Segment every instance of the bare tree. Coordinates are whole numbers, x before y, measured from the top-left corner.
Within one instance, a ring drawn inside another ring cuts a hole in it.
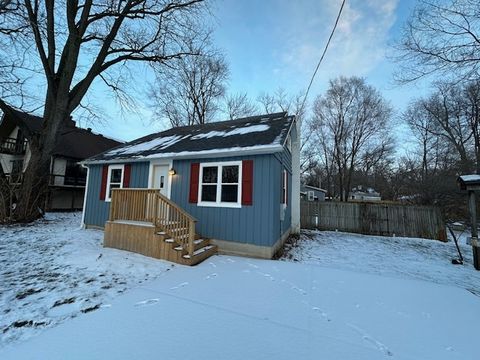
[[[296,115],[297,118],[302,118],[306,111],[306,106],[302,106],[303,99],[304,95],[302,91],[296,94],[289,94],[284,88],[279,88],[272,93],[267,93],[263,92],[257,97],[257,101],[260,105],[262,111],[268,114],[278,112],[287,112]]]
[[[235,94],[231,94],[226,96],[224,100],[225,101],[224,108],[224,112],[229,118],[231,120],[243,117],[250,116],[257,114],[258,110],[256,106],[248,97],[247,93],[239,93]]]
[[[442,76],[451,75],[468,79],[476,79],[480,74],[480,3],[476,0],[450,0],[446,1],[430,0],[419,0],[410,18],[404,27],[402,36],[396,47],[399,51],[398,60],[400,68],[396,75],[397,80],[401,82],[410,82],[431,74],[437,73]]]
[[[6,65],[23,64],[19,73],[22,79],[32,76],[47,89],[43,95],[43,123],[41,133],[30,138],[32,155],[26,170],[14,216],[18,220],[30,221],[38,216],[38,209],[42,208],[48,182],[50,159],[60,131],[72,112],[78,108],[95,80],[103,81],[114,91],[118,90],[117,84],[108,81],[115,76],[108,77],[115,70],[119,71],[133,63],[167,64],[172,60],[192,54],[192,45],[205,38],[201,17],[206,7],[202,0],[181,0],[172,2],[167,0],[113,0],[96,2],[92,0],[57,2],[50,0],[26,0],[18,3],[18,8],[0,15],[3,29],[23,29],[13,37],[5,34],[5,30],[0,34]]]
[[[471,171],[472,158],[470,150],[472,143],[472,130],[469,126],[469,120],[466,115],[468,106],[463,98],[465,93],[461,85],[457,85],[446,82],[438,82],[435,87],[436,89],[430,97],[419,100],[418,104],[421,108],[421,115],[424,119],[425,125],[424,129],[435,137],[442,139],[450,144],[458,156],[459,170],[465,173]]]
[[[324,158],[324,162],[333,164],[337,179],[340,192],[339,196],[342,201],[346,201],[352,184],[352,177],[355,171],[359,167],[361,160],[369,154],[377,154],[381,157],[385,154],[389,144],[392,140],[387,132],[387,128],[392,111],[390,106],[377,90],[365,83],[364,79],[355,77],[347,78],[341,77],[330,81],[329,87],[325,95],[316,97],[314,108],[314,116],[312,125],[317,133],[317,137],[321,137],[322,145],[319,151]]]
[[[214,116],[220,108],[220,102],[225,92],[225,84],[227,80],[229,71],[223,54],[214,50],[209,51],[202,51],[201,55],[179,58],[174,60],[171,67],[160,67],[157,72],[157,80],[152,90],[152,94],[155,101],[156,113],[159,117],[169,121],[172,127],[197,124],[203,124],[212,120]]]

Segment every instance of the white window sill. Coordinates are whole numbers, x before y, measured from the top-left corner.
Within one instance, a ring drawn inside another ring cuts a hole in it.
[[[231,208],[240,208],[243,206],[239,203],[228,203],[222,202],[224,203],[208,202],[199,202],[198,201],[197,206],[208,207],[212,207]]]

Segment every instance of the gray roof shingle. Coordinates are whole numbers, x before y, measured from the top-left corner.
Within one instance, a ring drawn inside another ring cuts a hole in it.
[[[85,163],[106,162],[113,162],[117,160],[135,160],[174,157],[190,158],[211,156],[240,151],[247,151],[251,153],[272,153],[281,151],[291,126],[294,121],[294,116],[288,116],[286,112],[249,117],[235,120],[174,128],[140,138],[110,150],[86,160]]]

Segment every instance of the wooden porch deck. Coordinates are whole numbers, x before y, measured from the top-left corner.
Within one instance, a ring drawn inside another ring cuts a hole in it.
[[[195,265],[217,252],[217,246],[210,244],[210,239],[203,238],[194,231],[197,220],[173,202],[164,196],[157,189],[113,189],[109,220],[105,225],[104,246],[133,252],[186,265]]]

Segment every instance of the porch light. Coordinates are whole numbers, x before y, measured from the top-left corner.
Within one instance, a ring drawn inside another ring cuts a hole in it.
[[[169,171],[170,176],[171,175],[175,175],[176,173],[175,169],[171,168]]]

